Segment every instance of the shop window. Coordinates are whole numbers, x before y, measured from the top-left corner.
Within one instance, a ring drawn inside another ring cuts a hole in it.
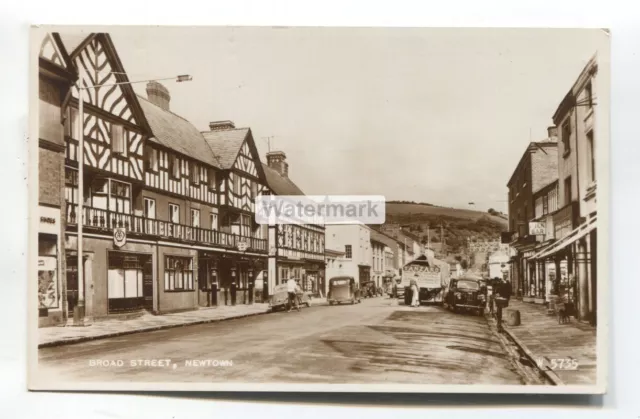
[[[193,259],[189,257],[167,256],[165,258],[165,291],[190,291],[194,290],[193,265]]]
[[[108,273],[107,277],[108,283],[108,300],[127,299],[137,299],[143,297],[143,267],[139,257],[136,255],[117,252],[109,252]]]

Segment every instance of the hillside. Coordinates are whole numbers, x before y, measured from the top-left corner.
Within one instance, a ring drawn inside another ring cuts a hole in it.
[[[467,238],[474,238],[480,240],[496,240],[500,238],[500,233],[508,228],[508,222],[504,215],[492,215],[486,212],[463,209],[450,208],[421,203],[387,202],[386,209],[386,224],[396,223],[407,226],[406,228],[426,241],[427,237],[427,226],[431,227],[431,243],[440,243],[441,225],[447,249],[450,253],[457,254],[461,253]]]

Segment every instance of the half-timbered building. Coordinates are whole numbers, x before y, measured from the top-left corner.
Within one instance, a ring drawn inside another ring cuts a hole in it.
[[[65,239],[67,288],[75,298],[72,304],[84,299],[85,314],[88,319],[144,308],[152,310],[154,306],[154,291],[153,280],[156,275],[153,259],[156,243],[131,236],[118,243],[114,240],[114,229],[120,227],[131,233],[136,230],[136,202],[144,186],[144,147],[151,131],[111,40],[107,34],[99,33],[86,36],[61,36],[78,75],[78,82],[70,90],[63,103],[65,150],[65,168],[64,173],[67,229]],[[77,255],[78,223],[83,220],[83,255]],[[79,155],[84,152],[83,191],[79,191]],[[82,257],[84,282],[78,283],[78,257]],[[83,121],[79,115],[79,99],[83,98]],[[83,198],[83,215],[78,213],[78,200]],[[80,136],[84,137],[84,150],[79,150]]]
[[[76,78],[76,73],[66,50],[57,33],[46,33],[40,46],[38,59],[39,77],[38,93],[39,101],[39,135],[38,153],[39,189],[37,213],[38,233],[38,296],[39,326],[47,326],[61,324],[69,318],[68,301],[66,293],[65,266],[65,255],[63,243],[64,231],[64,202],[63,198],[64,182],[64,166],[65,146],[63,130],[63,102]]]
[[[219,288],[218,301],[228,303],[230,298],[229,291],[234,283],[237,290],[237,301],[241,303],[252,301],[254,280],[260,271],[266,270],[267,244],[267,226],[256,224],[255,219],[255,197],[269,192],[264,172],[250,128],[236,128],[232,121],[210,122],[210,130],[202,133],[215,157],[220,168],[219,183],[219,204],[217,221],[220,232],[231,240],[229,244],[236,248],[237,252],[226,252],[222,254],[211,252],[205,252],[201,255],[215,270],[219,275],[217,284]]]
[[[306,224],[277,224],[271,227],[270,238],[275,248],[270,253],[269,267],[273,272],[268,275],[272,280],[272,286],[282,283],[291,278],[300,280],[301,287],[306,291],[316,294],[324,293],[325,287],[325,229],[324,225]],[[267,152],[267,163],[263,165],[270,192],[276,195],[298,196],[305,194],[289,177],[288,165],[285,152],[280,151]]]

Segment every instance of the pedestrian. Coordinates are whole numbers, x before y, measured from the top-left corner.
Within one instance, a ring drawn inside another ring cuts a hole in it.
[[[236,299],[237,287],[235,281],[236,280],[233,280],[230,286],[231,300],[231,305],[234,306],[236,305]]]
[[[288,312],[290,312],[295,304],[295,307],[299,312],[300,310],[297,303],[296,288],[297,285],[295,279],[291,278],[287,281],[287,285],[288,299],[289,307]]]
[[[504,308],[508,307],[510,297],[512,292],[511,283],[504,279],[495,287],[497,288],[496,293],[495,300],[497,312],[497,328],[499,332],[503,332],[502,321],[502,312]]]
[[[410,288],[412,293],[412,299],[411,306],[414,307],[418,307],[419,305],[419,291],[416,280],[411,280],[410,284]]]

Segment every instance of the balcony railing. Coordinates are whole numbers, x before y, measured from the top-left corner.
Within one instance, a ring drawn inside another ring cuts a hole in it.
[[[267,240],[252,237],[248,237],[204,228],[188,226],[144,217],[136,215],[119,213],[107,210],[88,207],[84,207],[83,227],[88,230],[111,231],[115,228],[126,228],[128,234],[137,235],[144,235],[202,245],[219,246],[231,248],[237,248],[239,243],[243,242],[247,243],[247,251],[262,252],[267,252]],[[77,225],[77,204],[67,203],[66,213],[67,225]]]

